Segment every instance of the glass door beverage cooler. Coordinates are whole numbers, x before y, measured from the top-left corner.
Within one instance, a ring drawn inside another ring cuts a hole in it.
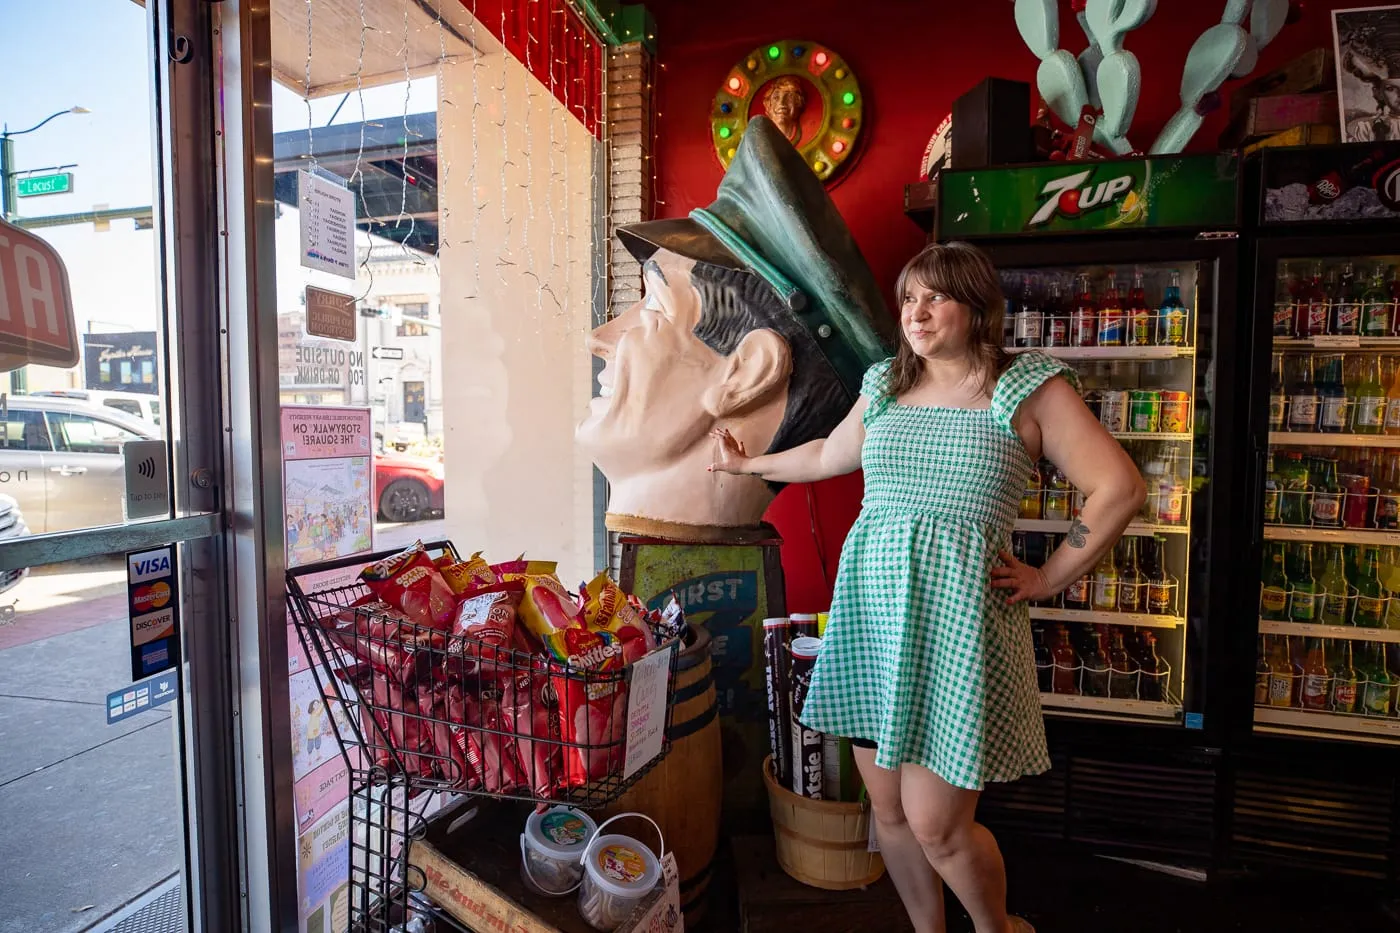
[[[1374,743],[1400,743],[1400,370],[1400,145],[1331,146],[1269,153],[1259,163],[1260,207],[1253,329],[1252,435],[1255,446],[1252,498],[1256,504],[1253,557],[1259,561],[1259,583],[1245,612],[1258,620],[1254,643],[1253,724],[1256,734]]]
[[[1008,304],[1004,340],[1011,353],[1039,350],[1065,361],[1077,371],[1086,403],[1137,463],[1148,489],[1146,503],[1115,549],[1055,600],[1030,607],[1042,702],[1051,730],[1052,755],[1060,737],[1136,736],[1144,744],[1208,745],[1219,722],[1208,659],[1224,653],[1217,606],[1228,605],[1225,581],[1211,581],[1210,551],[1228,546],[1232,457],[1217,452],[1235,429],[1234,398],[1217,394],[1234,380],[1238,189],[1235,157],[1210,155],[944,172],[939,184],[938,240],[970,240],[990,253],[1000,273]],[[1035,565],[1066,536],[1083,500],[1056,465],[1042,461],[1024,494],[1012,546]]]

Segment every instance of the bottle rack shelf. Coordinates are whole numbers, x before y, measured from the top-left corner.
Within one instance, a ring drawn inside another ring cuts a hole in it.
[[[1180,720],[1182,711],[1181,705],[1171,703],[1104,697],[1088,697],[1080,695],[1051,693],[1040,693],[1041,705],[1047,711],[1063,711],[1077,713],[1102,714],[1170,720]]]
[[[1376,435],[1341,433],[1281,432],[1268,432],[1268,443],[1273,446],[1363,447],[1384,448],[1400,448],[1400,435]],[[1142,437],[1146,435],[1135,435]]]
[[[1400,546],[1400,531],[1384,531],[1354,528],[1325,528],[1308,526],[1264,525],[1263,538],[1267,541],[1286,541],[1385,546]]]
[[[1385,350],[1400,350],[1400,337],[1363,337],[1352,335],[1327,335],[1308,338],[1288,338],[1276,337],[1273,341],[1274,348],[1278,350],[1303,350],[1307,349],[1326,350],[1368,349]]]
[[[1188,433],[1142,432],[1127,432],[1119,433],[1115,432],[1111,435],[1118,440],[1139,441],[1160,441],[1186,443],[1192,443],[1195,435]],[[1393,446],[1400,447],[1400,437],[1395,437]],[[1337,435],[1321,435],[1327,437],[1333,437]]]
[[[1098,623],[1121,626],[1166,629],[1179,628],[1185,624],[1185,619],[1179,616],[1094,610],[1078,610],[1031,606],[1029,610],[1030,618],[1036,620],[1067,622]]]
[[[1281,707],[1270,707],[1256,706],[1254,710],[1254,720],[1256,727],[1263,726],[1269,731],[1291,732],[1329,732],[1368,736],[1378,739],[1400,740],[1400,718],[1327,712]]]
[[[1400,644],[1400,630],[1367,628],[1352,626],[1333,626],[1277,620],[1259,619],[1259,633],[1266,634],[1306,637],[1317,637],[1342,640]]]
[[[1189,524],[1159,524],[1141,521],[1132,521],[1124,531],[1124,535],[1133,536],[1174,535],[1189,535],[1190,529]],[[1066,534],[1071,526],[1071,521],[1025,519],[1017,519],[1013,530],[1020,531],[1062,534]]]
[[[1169,346],[1145,346],[1139,347],[1117,346],[1102,347],[1098,346],[1080,347],[1075,346],[1057,347],[1005,347],[1008,353],[1021,353],[1035,350],[1061,360],[1148,361],[1173,359],[1181,357],[1195,356],[1195,347],[1167,345]]]

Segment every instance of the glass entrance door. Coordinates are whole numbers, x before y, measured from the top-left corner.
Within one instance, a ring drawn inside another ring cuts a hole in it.
[[[0,823],[0,927],[31,933],[236,928],[236,888],[229,620],[225,594],[224,390],[212,211],[213,81],[209,12],[191,0],[64,0],[52,28],[0,29],[0,251],[32,233],[53,248],[66,268],[77,366],[17,365],[0,374]],[[13,255],[7,269],[23,283],[36,267]]]

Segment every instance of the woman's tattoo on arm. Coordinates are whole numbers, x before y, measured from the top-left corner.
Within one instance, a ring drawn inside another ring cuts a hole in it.
[[[1067,542],[1071,547],[1078,548],[1082,548],[1086,546],[1087,540],[1086,535],[1092,532],[1077,516],[1073,521],[1067,533]]]

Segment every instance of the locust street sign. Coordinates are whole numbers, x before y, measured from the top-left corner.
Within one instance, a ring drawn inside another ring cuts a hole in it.
[[[30,197],[68,193],[72,191],[73,175],[69,172],[51,174],[23,176],[16,179],[18,197]]]

